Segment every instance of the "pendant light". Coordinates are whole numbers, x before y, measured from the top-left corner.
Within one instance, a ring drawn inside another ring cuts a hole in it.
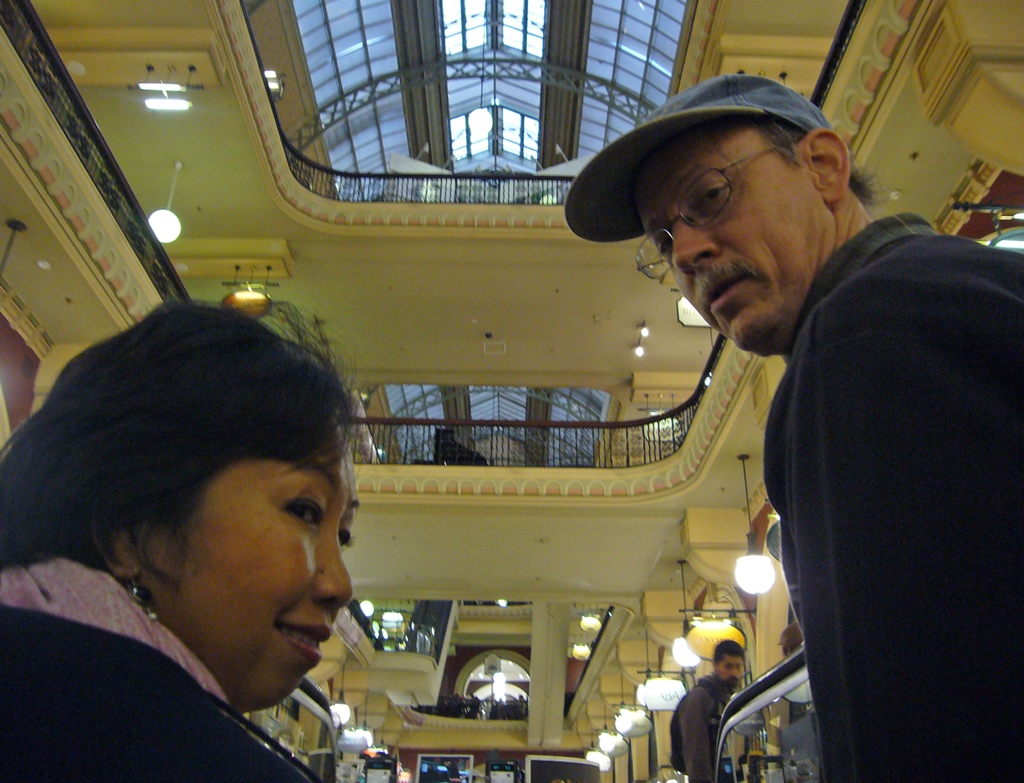
[[[748,518],[747,555],[738,559],[735,568],[735,578],[738,586],[747,593],[756,595],[768,592],[774,584],[775,578],[775,570],[770,558],[757,552],[756,537],[752,523],[746,469],[746,461],[750,456],[742,453],[739,458],[743,467],[744,488],[747,514]]]
[[[181,231],[181,224],[178,218],[171,210],[171,205],[178,176],[183,166],[180,161],[174,161],[175,172],[173,178],[166,208],[154,211],[149,217],[149,223],[152,230],[157,239],[164,244],[172,242],[177,239]]]
[[[679,560],[684,602],[683,612],[684,616],[681,636],[675,639],[672,646],[672,657],[682,668],[694,668],[700,663],[700,659],[690,648],[686,638],[689,628],[688,611],[689,611],[686,593],[685,576],[685,560]]]

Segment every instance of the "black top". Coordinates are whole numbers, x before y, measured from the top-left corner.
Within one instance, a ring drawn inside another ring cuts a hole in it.
[[[1020,612],[1016,607],[1024,585],[1024,258],[953,237],[923,236],[915,224],[876,223],[840,252],[847,265],[811,302],[774,401],[767,426],[765,476],[769,497],[782,518],[783,562],[805,638],[805,652],[819,723],[828,783],[903,780],[1003,780],[1018,774],[1005,751],[1019,745],[1017,722],[1023,687],[1013,665]]]
[[[24,781],[83,781],[167,783],[185,781],[308,783],[309,779],[295,765],[260,744],[231,714],[230,708],[202,689],[186,671],[152,647],[116,634],[34,611],[0,607],[0,782],[13,783]]]

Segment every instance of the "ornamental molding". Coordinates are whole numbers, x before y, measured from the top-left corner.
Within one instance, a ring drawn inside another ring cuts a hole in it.
[[[822,110],[840,136],[853,149],[862,130],[869,118],[870,110],[883,83],[894,66],[906,56],[908,47],[901,46],[913,28],[914,14],[920,5],[918,0],[867,0],[823,105]]]
[[[249,110],[241,112],[261,154],[257,155],[275,201],[289,217],[306,226],[321,230],[352,228],[450,229],[554,230],[568,234],[563,208],[559,206],[516,206],[514,210],[502,205],[489,210],[486,205],[469,205],[464,208],[450,204],[413,204],[340,202],[317,195],[302,185],[292,173],[241,3],[236,0],[206,0],[215,31],[215,49],[222,48],[227,54],[220,58],[238,99]]]
[[[687,489],[702,476],[732,410],[764,360],[739,349],[730,341],[724,349],[681,448],[667,459],[637,468],[611,469],[571,469],[519,468],[505,472],[495,467],[356,465],[357,490],[365,497],[373,496],[399,499],[404,496],[421,502],[426,497],[486,500],[516,497],[542,502],[568,502],[601,498],[625,500],[658,499]]]
[[[51,225],[58,224],[73,241],[63,243],[69,256],[116,322],[128,327],[163,301],[111,213],[107,205],[6,35],[0,35],[0,128],[5,153],[15,164],[14,174],[21,180],[28,196],[40,211],[52,215]],[[37,353],[45,346],[46,352],[52,344],[47,337],[23,335]],[[12,292],[4,292],[10,302],[18,299]]]

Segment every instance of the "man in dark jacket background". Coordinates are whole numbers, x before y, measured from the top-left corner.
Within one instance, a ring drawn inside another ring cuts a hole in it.
[[[672,759],[673,766],[688,775],[690,783],[713,783],[717,777],[714,773],[715,744],[723,708],[742,680],[745,666],[743,648],[734,640],[724,640],[717,645],[714,652],[713,673],[702,677],[695,686],[680,702],[673,716],[671,724]]]

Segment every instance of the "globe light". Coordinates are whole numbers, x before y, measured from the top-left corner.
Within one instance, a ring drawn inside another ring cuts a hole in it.
[[[607,755],[599,750],[591,748],[587,753],[585,757],[587,761],[597,764],[601,772],[608,772],[611,768],[611,758]]]
[[[654,725],[644,709],[634,709],[623,706],[615,719],[615,729],[623,736],[629,738],[639,737],[651,731]]]
[[[700,663],[700,659],[690,648],[685,637],[681,636],[674,640],[672,648],[672,655],[674,660],[683,668],[694,668]]]
[[[160,209],[153,212],[149,217],[149,223],[157,239],[162,243],[170,243],[177,239],[181,232],[181,225],[179,220],[175,214],[168,209]]]
[[[375,608],[373,604],[370,600],[362,600],[359,605],[362,612],[364,616],[368,618],[373,616]]]
[[[468,123],[472,134],[474,138],[480,138],[488,135],[493,127],[493,118],[490,109],[486,108],[479,108],[472,111],[468,116]]]
[[[620,734],[611,731],[605,730],[598,737],[598,748],[609,757],[614,758],[623,755],[628,752],[628,746],[625,740]]]
[[[762,594],[768,592],[775,582],[775,570],[770,558],[764,555],[747,555],[737,559],[735,570],[735,576],[737,584],[741,589],[750,594]]]
[[[335,728],[339,728],[345,725],[351,719],[351,708],[345,702],[338,702],[330,705],[330,710]]]

